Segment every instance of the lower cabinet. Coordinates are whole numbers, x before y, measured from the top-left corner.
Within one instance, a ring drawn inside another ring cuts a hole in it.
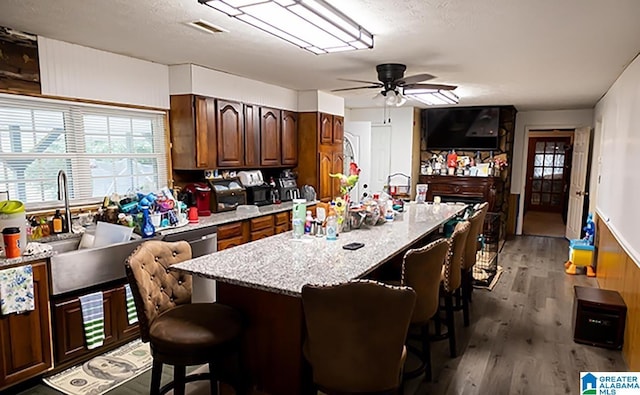
[[[47,268],[45,261],[40,261],[31,264],[33,269],[35,310],[20,314],[11,314],[4,316],[0,315],[0,390],[6,387],[36,376],[48,370],[52,366],[49,321]]]
[[[120,285],[103,290],[104,324],[105,338],[101,347],[89,350],[86,346],[81,307],[79,296],[73,296],[56,301],[52,304],[54,336],[54,354],[57,366],[83,357],[96,351],[101,352],[133,339],[138,336],[139,332],[138,324],[128,325],[125,290],[124,285]]]

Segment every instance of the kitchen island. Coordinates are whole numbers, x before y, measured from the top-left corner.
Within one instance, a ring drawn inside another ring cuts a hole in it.
[[[308,392],[310,387],[310,372],[305,367],[302,352],[304,333],[304,320],[300,295],[304,284],[335,284],[363,277],[421,241],[467,206],[460,204],[408,204],[404,213],[397,215],[394,221],[382,225],[340,234],[338,240],[334,241],[309,236],[293,240],[291,231],[174,265],[172,269],[207,278],[218,280],[217,300],[241,310],[248,319],[243,353],[253,381],[259,389],[275,395],[286,394],[300,394]],[[341,247],[352,242],[362,242],[366,246],[356,251],[346,250]]]

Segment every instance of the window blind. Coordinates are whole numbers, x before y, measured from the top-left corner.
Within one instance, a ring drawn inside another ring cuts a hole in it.
[[[167,184],[167,160],[163,111],[143,110],[0,94],[0,191],[8,191],[11,199],[25,202],[29,209],[59,207],[57,179],[58,172],[64,169],[68,179],[69,194],[72,204],[86,204],[98,202],[105,196],[140,191],[148,192],[156,190]]]

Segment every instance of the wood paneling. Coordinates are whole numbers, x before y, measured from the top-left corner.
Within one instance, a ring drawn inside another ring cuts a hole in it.
[[[217,148],[218,158],[217,163],[219,167],[240,167],[244,165],[244,126],[242,105],[241,103],[217,100]]]
[[[598,217],[596,221],[597,225],[596,242],[597,247],[596,268],[598,282],[601,288],[619,291],[627,306],[627,316],[623,349],[622,352],[630,371],[636,371],[640,369],[640,286],[640,268],[626,253],[604,221]]]
[[[272,109],[264,107],[260,109],[261,152],[261,165],[266,166],[276,166],[280,165],[281,157],[281,135],[280,110]]]

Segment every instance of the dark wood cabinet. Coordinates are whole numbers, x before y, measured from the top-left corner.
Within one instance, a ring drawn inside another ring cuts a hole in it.
[[[344,117],[335,115],[334,114],[333,119],[332,140],[333,144],[343,144],[344,138]]]
[[[298,145],[297,141],[298,127],[297,115],[295,112],[287,111],[282,111],[281,138],[281,164],[284,166],[295,166],[298,162]]]
[[[241,103],[219,100],[217,101],[217,155],[218,153],[217,167],[240,167],[244,166],[244,115]]]
[[[314,186],[319,200],[326,202],[331,200],[340,194],[338,180],[330,177],[329,173],[342,173],[344,165],[343,144],[344,135],[343,124],[343,117],[322,113],[299,113],[298,118],[299,125],[298,130],[298,185],[306,184]]]
[[[427,200],[432,201],[434,196],[440,196],[443,201],[459,201],[472,203],[486,200],[489,204],[488,211],[493,212],[499,211],[499,203],[496,198],[497,194],[501,192],[503,187],[503,181],[498,177],[483,177],[451,176],[421,175],[419,177],[420,183],[429,185],[427,192]]]
[[[245,151],[245,165],[248,167],[256,167],[260,166],[261,141],[260,140],[260,118],[259,107],[255,105],[245,104],[244,107],[244,129]]]
[[[329,114],[323,113],[319,113],[319,138],[320,144],[333,144],[333,116]]]
[[[192,95],[173,95],[170,99],[170,131],[172,163],[172,168],[183,170],[217,168],[216,144],[215,99]]]
[[[261,166],[279,166],[281,159],[281,133],[280,110],[277,110],[264,107],[260,109],[261,152]]]
[[[50,341],[48,285],[46,262],[32,262],[34,286],[35,310],[24,313],[0,316],[0,390],[6,387],[36,376],[48,370],[52,366]]]

